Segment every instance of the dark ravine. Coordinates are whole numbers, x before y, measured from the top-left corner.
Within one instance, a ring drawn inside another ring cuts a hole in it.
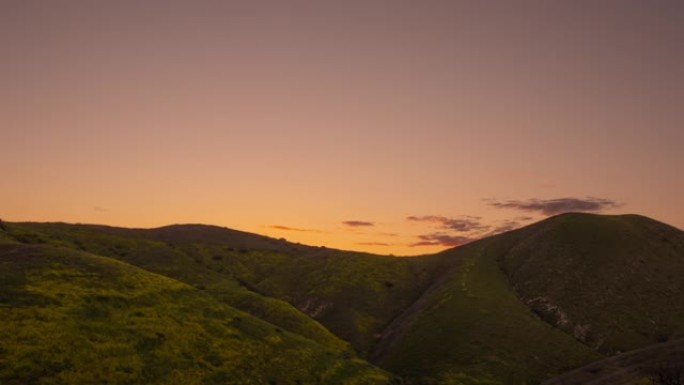
[[[431,299],[431,296],[439,290],[453,275],[459,269],[459,259],[448,261],[448,265],[438,277],[436,277],[432,284],[421,294],[419,298],[415,301],[392,321],[381,333],[369,356],[369,361],[377,364],[381,364],[386,355],[391,349],[393,344],[403,336],[413,321],[420,313],[420,312]]]

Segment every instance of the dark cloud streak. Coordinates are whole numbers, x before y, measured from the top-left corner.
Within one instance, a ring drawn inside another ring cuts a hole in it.
[[[346,220],[348,221],[343,221],[342,224],[343,224],[350,227],[375,227],[375,222],[356,220]]]
[[[269,225],[265,227],[267,227],[272,229],[288,231],[303,232],[321,232],[320,230],[310,229],[292,227],[281,225]]]
[[[355,244],[357,245],[364,246],[393,246],[394,244],[382,242],[359,242]]]
[[[477,217],[464,216],[464,217],[454,219],[442,216],[428,215],[430,216],[411,216],[407,217],[407,220],[417,222],[426,222],[436,224],[441,228],[446,230],[450,230],[458,232],[487,231],[491,226],[483,225],[480,221],[481,218]]]
[[[423,246],[435,246],[454,247],[462,245],[470,242],[476,239],[472,238],[463,236],[456,236],[443,233],[431,233],[429,234],[419,235],[418,238],[420,241],[409,245],[412,247]]]
[[[539,199],[534,198],[522,201],[517,200],[497,201],[488,203],[490,206],[501,209],[511,209],[529,212],[534,212],[549,216],[555,215],[568,212],[601,212],[605,210],[621,207],[623,204],[608,199],[591,197],[583,198],[577,198]]]

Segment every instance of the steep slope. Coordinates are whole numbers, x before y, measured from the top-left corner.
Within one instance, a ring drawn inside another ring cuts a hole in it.
[[[543,322],[518,299],[498,266],[497,259],[505,251],[500,236],[480,241],[446,252],[442,255],[451,260],[452,266],[438,286],[431,288],[419,301],[419,308],[409,309],[412,313],[406,317],[405,324],[397,328],[399,332],[385,336],[390,342],[381,341],[382,351],[373,355],[375,362],[417,384],[534,384],[575,367],[600,359],[599,355],[559,330]]]
[[[0,358],[0,384],[90,384],[97,383],[120,384],[223,384],[227,383],[286,384],[318,383],[383,384],[389,381],[388,375],[342,350],[330,349],[305,338],[287,332],[217,301],[211,296],[186,284],[110,259],[61,247],[1,242],[0,247]]]
[[[671,339],[684,337],[684,232],[659,222],[637,215],[605,216],[585,214],[568,214],[555,217],[506,235],[507,250],[500,257],[501,265],[519,296],[538,314],[549,323],[560,328],[591,347],[608,354],[635,349]]]

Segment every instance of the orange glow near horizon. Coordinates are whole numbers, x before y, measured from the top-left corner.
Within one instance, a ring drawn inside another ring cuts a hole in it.
[[[438,251],[452,244],[533,222],[560,210],[642,214],[683,228],[684,115],[680,112],[684,95],[683,6],[677,2],[647,3],[632,0],[611,4],[555,4],[524,1],[462,2],[429,1],[414,2],[190,1],[170,0],[98,2],[76,1],[13,1],[0,6],[0,85],[0,140],[2,144],[0,217],[8,221],[64,221],[132,227],[154,227],[178,223],[214,224],[309,244],[386,254],[413,255]],[[432,221],[407,221],[407,217],[441,217]]]

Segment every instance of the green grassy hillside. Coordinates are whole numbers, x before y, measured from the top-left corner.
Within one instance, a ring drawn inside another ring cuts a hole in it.
[[[264,237],[241,239],[242,233],[222,228],[185,225],[150,230],[143,236],[162,240],[214,270],[229,273],[252,291],[286,301],[322,324],[336,335],[351,343],[361,355],[366,355],[376,341],[378,335],[389,322],[416,299],[432,280],[439,265],[439,260],[433,257],[409,258],[396,258],[301,245]]]
[[[363,354],[367,354],[375,343],[379,335],[387,324],[420,296],[433,278],[439,261],[432,258],[401,258],[374,256],[353,253],[346,253],[338,255],[299,258],[292,263],[282,267],[278,271],[259,283],[257,287],[268,294],[287,300],[328,327],[332,331],[351,343]]]
[[[500,256],[501,264],[516,291],[533,310],[549,323],[560,328],[593,348],[608,354],[630,350],[684,336],[684,232],[670,226],[637,215],[603,216],[584,214],[566,214],[549,219],[507,235],[508,250]]]
[[[407,325],[397,328],[402,332],[386,348],[386,352],[376,357],[380,365],[416,384],[535,384],[569,369],[600,359],[599,355],[564,333],[543,322],[516,297],[496,261],[503,250],[498,238],[492,238],[447,251],[442,256],[449,258],[454,265],[440,285],[427,293],[421,300],[421,307],[413,310],[414,314],[406,318]]]
[[[367,353],[384,327],[416,299],[433,278],[439,260],[433,257],[409,258],[384,257],[294,244],[279,240],[212,226],[192,225],[178,225],[149,230],[113,228],[103,226],[27,223],[6,225],[15,238],[23,242],[61,245],[112,257],[157,273],[162,274],[203,289],[220,300],[295,333],[305,336],[331,347],[343,347],[348,341],[362,356]]]
[[[0,384],[310,384],[383,384],[389,381],[389,375],[354,357],[348,351],[332,349],[286,331],[219,302],[212,296],[189,285],[107,258],[62,247],[0,243],[0,344]]]
[[[178,225],[146,230],[87,225],[23,223],[3,223],[0,234],[5,263],[0,275],[0,307],[11,335],[9,346],[22,346],[18,351],[1,345],[0,368],[7,366],[0,383],[42,377],[67,384],[61,357],[72,357],[69,362],[89,359],[72,350],[62,354],[61,347],[80,327],[89,342],[122,347],[101,352],[81,339],[77,348],[119,360],[157,327],[168,342],[188,316],[194,326],[188,338],[206,338],[202,331],[217,328],[219,335],[247,334],[239,338],[245,346],[219,339],[217,350],[235,353],[237,363],[203,367],[202,360],[181,355],[195,344],[177,340],[168,351],[159,352],[167,367],[200,369],[203,383],[214,381],[213,373],[261,373],[255,383],[294,383],[370,383],[390,381],[388,375],[357,358],[357,354],[402,377],[410,384],[537,384],[564,372],[621,352],[684,336],[684,232],[641,216],[607,216],[567,214],[431,256],[396,258],[307,246],[213,226]],[[118,382],[172,382],[172,374],[145,370],[147,358],[136,358],[138,367],[123,363],[124,373],[102,372],[82,382],[114,376]],[[137,284],[145,286],[152,277],[170,287],[154,290],[154,301],[138,304]],[[130,278],[93,272],[92,266],[105,265],[132,272]],[[122,332],[103,329],[100,308]],[[295,369],[290,375],[280,371],[285,365],[312,366],[310,371]],[[137,307],[144,307],[140,322],[127,326]],[[245,363],[249,359],[277,362],[273,368]],[[78,316],[83,312],[94,311],[93,319]],[[218,317],[204,308],[222,309]],[[37,356],[29,351],[29,347],[42,349]],[[236,352],[244,348],[248,359]],[[248,383],[245,377],[231,383]],[[17,259],[15,254],[32,258]]]
[[[275,261],[287,257],[277,252],[230,247],[222,243],[204,244],[183,242],[185,237],[178,235],[179,242],[169,243],[158,239],[157,234],[149,235],[157,230],[135,230],[96,226],[55,223],[23,223],[19,224],[6,224],[6,229],[13,239],[26,243],[62,246],[114,258],[191,285],[206,292],[222,302],[238,308],[266,321],[335,349],[345,349],[348,344],[337,337],[323,326],[285,301],[265,296],[250,289],[248,281],[259,270],[259,266],[275,266]],[[215,239],[216,228],[208,226],[210,239]],[[233,241],[241,245],[250,242]],[[266,237],[253,236],[259,241]],[[202,250],[211,250],[213,253],[203,253]],[[199,226],[190,226],[191,231]],[[228,229],[229,236],[234,234]]]

